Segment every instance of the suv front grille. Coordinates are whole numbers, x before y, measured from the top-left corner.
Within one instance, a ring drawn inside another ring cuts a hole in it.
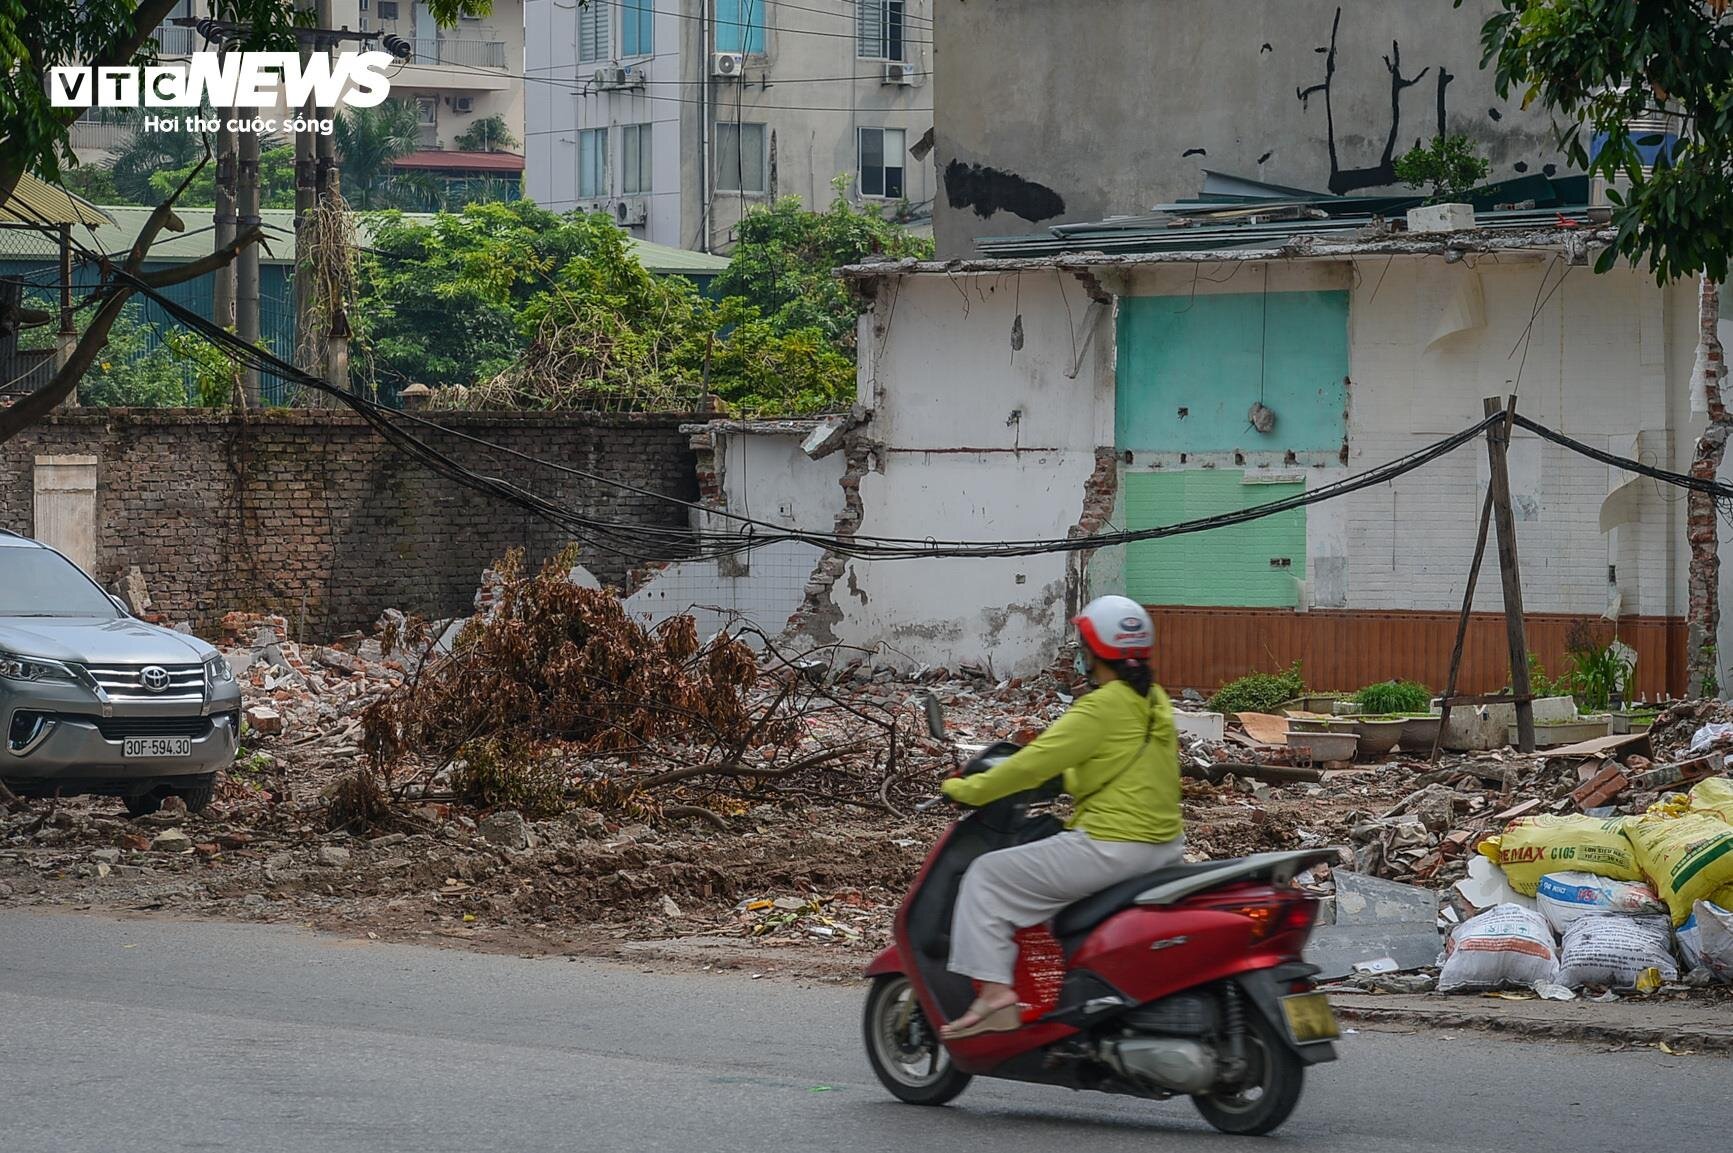
[[[86,666],[86,670],[112,700],[166,703],[203,703],[205,685],[203,665],[198,664],[188,665],[130,665]],[[161,668],[168,674],[169,684],[162,692],[152,692],[145,687],[141,674],[148,668]]]
[[[182,717],[132,717],[78,718],[95,724],[104,739],[114,741],[132,738],[167,737],[185,737],[197,739],[207,736],[211,727],[211,718],[203,716],[186,716]]]

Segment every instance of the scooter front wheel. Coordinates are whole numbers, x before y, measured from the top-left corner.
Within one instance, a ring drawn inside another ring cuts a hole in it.
[[[874,981],[867,998],[863,1020],[864,1041],[869,1061],[880,1082],[895,1096],[906,1103],[937,1106],[950,1102],[966,1088],[972,1077],[958,1070],[925,1016],[908,978],[900,974],[881,976]]]
[[[1193,1097],[1194,1104],[1203,1117],[1216,1129],[1233,1135],[1260,1136],[1272,1132],[1286,1121],[1298,1103],[1304,1083],[1304,1065],[1273,1026],[1260,1014],[1252,1013],[1247,1020],[1246,1046],[1249,1065],[1244,1083],[1231,1092]]]

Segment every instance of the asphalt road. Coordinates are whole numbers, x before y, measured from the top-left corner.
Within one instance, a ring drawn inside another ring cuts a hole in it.
[[[1363,1033],[1345,1038],[1341,1062],[1314,1071],[1296,1117],[1271,1142],[1229,1139],[1209,1131],[1187,1102],[1152,1103],[977,1080],[953,1107],[926,1111],[890,1102],[863,1063],[857,1025],[862,989],[733,975],[652,973],[608,963],[502,957],[331,938],[261,926],[140,921],[0,912],[0,1149],[8,1153],[235,1150],[260,1153],[606,1150],[751,1151],[755,1153],[987,1149],[1046,1153],[1084,1141],[1090,1153],[1241,1148],[1398,1152],[1724,1148],[1733,1060],[1506,1041],[1469,1033]]]

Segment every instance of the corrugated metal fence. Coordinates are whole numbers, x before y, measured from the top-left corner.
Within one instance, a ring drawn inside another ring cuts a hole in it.
[[[1206,693],[1246,673],[1276,671],[1300,660],[1307,686],[1318,691],[1351,690],[1394,677],[1419,681],[1440,692],[1446,682],[1458,616],[1448,612],[1388,611],[1314,611],[1302,613],[1279,609],[1150,606],[1157,630],[1156,672],[1159,682],[1173,689],[1194,688]],[[1686,676],[1686,628],[1682,618],[1637,617],[1618,621],[1617,638],[1637,651],[1636,690],[1652,699],[1664,693],[1683,694]],[[1510,681],[1504,616],[1495,613],[1471,615],[1458,687],[1464,693],[1496,693]],[[1565,638],[1585,618],[1567,614],[1531,614],[1526,619],[1527,642],[1554,678],[1570,669]]]

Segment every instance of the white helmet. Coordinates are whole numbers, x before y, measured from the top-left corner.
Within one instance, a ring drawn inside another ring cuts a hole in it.
[[[1108,595],[1096,599],[1089,603],[1073,621],[1084,645],[1099,658],[1110,661],[1132,658],[1148,659],[1152,652],[1154,643],[1154,629],[1152,620],[1141,605],[1126,596]]]

